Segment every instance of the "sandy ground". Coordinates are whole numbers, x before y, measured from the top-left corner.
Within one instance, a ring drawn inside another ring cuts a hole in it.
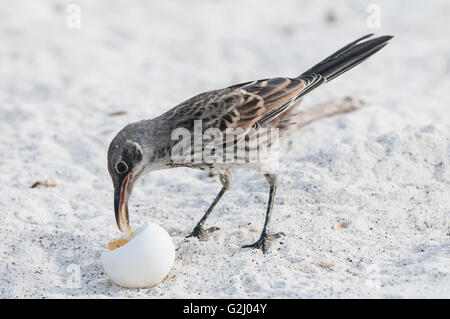
[[[179,298],[192,297],[280,298],[347,297],[441,297],[450,298],[450,117],[449,107],[450,55],[448,20],[450,8],[448,1],[346,1],[337,7],[335,1],[195,1],[195,5],[182,1],[159,2],[121,1],[77,1],[81,9],[81,29],[66,27],[68,1],[2,1],[0,15],[0,298],[43,297],[151,297]],[[348,42],[370,32],[396,35],[391,44],[365,63],[310,95],[304,104],[305,108],[334,97],[348,95],[366,100],[367,106],[358,112],[323,120],[298,132],[285,147],[281,163],[281,184],[272,221],[272,231],[284,231],[286,237],[271,244],[269,254],[239,248],[256,240],[263,224],[268,188],[263,177],[248,171],[237,172],[232,189],[228,192],[207,224],[222,228],[204,241],[185,239],[221,187],[203,172],[186,169],[167,170],[145,176],[136,186],[130,205],[132,226],[139,227],[149,221],[162,225],[171,235],[177,248],[175,266],[166,281],[151,289],[130,290],[118,287],[105,276],[99,259],[108,242],[118,234],[114,219],[111,181],[106,168],[106,152],[111,138],[127,123],[157,115],[196,93],[258,78],[297,75]],[[369,29],[366,24],[368,3],[376,3],[381,10],[381,28]],[[29,188],[34,182],[54,178],[57,187]],[[119,116],[108,115],[119,110],[127,113]],[[342,221],[346,228],[334,227]]]

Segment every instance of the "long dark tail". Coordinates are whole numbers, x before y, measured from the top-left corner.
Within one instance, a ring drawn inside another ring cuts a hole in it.
[[[347,71],[359,64],[375,53],[383,48],[393,36],[381,36],[373,39],[365,40],[374,35],[373,34],[369,34],[345,46],[308,70],[299,76],[300,79],[307,81],[307,88],[302,92],[300,97],[305,95],[322,84],[328,82]]]

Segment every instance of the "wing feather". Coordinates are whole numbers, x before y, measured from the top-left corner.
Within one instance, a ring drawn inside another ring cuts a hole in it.
[[[176,125],[192,129],[194,120],[202,120],[203,130],[210,128],[219,128],[224,134],[227,129],[241,129],[244,135],[250,131],[268,125],[296,102],[309,87],[317,84],[318,79],[311,77],[305,79],[299,78],[286,78],[281,77],[277,78],[265,79],[239,84],[224,89],[207,92],[194,97],[184,102],[172,110],[172,116],[178,119]]]

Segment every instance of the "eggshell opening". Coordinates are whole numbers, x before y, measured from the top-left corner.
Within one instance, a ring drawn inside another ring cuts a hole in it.
[[[123,287],[132,288],[141,288],[152,287],[158,284],[167,276],[173,266],[175,257],[175,248],[172,240],[168,233],[160,226],[152,223],[150,223],[145,226],[137,230],[135,236],[126,244],[114,250],[102,254],[101,258],[104,269],[107,275],[117,284]]]
[[[116,249],[127,244],[135,235],[136,234],[134,231],[130,231],[128,232],[122,233],[120,238],[114,241],[108,243],[108,249],[111,251]]]

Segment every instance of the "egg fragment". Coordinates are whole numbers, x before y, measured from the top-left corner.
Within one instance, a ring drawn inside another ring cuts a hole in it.
[[[160,226],[152,223],[150,223],[135,232],[134,236],[129,236],[126,238],[122,238],[117,241],[110,243],[109,247],[115,249],[108,252],[103,253],[101,258],[104,269],[107,275],[117,284],[123,287],[132,288],[149,288],[154,286],[161,282],[167,275],[173,266],[175,257],[175,248],[172,240],[168,233]],[[114,244],[123,244],[116,248]]]

